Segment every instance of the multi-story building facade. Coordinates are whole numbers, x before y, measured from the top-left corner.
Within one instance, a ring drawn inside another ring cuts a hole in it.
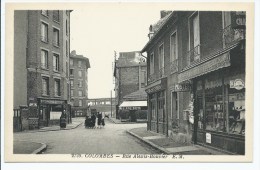
[[[232,153],[241,154],[245,154],[245,63],[245,12],[205,11],[174,11],[161,18],[156,27],[151,25],[149,35],[150,39],[141,52],[147,52],[147,68],[148,84],[146,88],[148,95],[148,120],[147,129],[170,136],[175,140],[183,142],[190,142],[220,149]]]
[[[137,51],[133,51],[135,52],[121,52],[119,53],[119,57],[115,62],[114,72],[115,82],[115,89],[116,111],[116,117],[119,118],[119,113],[120,105],[125,101],[129,99],[124,98],[125,96],[138,92],[138,94],[142,94],[145,96],[136,97],[132,99],[135,100],[146,100],[146,94],[144,93],[144,89],[146,85],[146,59]]]
[[[23,120],[29,120],[29,126],[33,127],[46,126],[53,124],[63,115],[66,117],[68,122],[70,122],[70,108],[68,104],[69,100],[69,80],[68,73],[70,38],[70,11],[48,10],[23,10],[23,11],[14,11],[14,109],[19,109],[20,105],[28,108],[28,114],[26,114],[27,119]],[[24,127],[28,122],[24,122]]]
[[[70,92],[72,108],[72,115],[75,116],[85,116],[87,112],[87,108],[88,104],[87,105],[88,93],[88,69],[90,68],[90,64],[89,59],[85,57],[82,55],[77,55],[75,50],[73,50],[70,55],[70,69],[69,73],[70,79]]]

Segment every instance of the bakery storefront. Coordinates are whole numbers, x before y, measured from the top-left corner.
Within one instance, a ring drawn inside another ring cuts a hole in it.
[[[167,135],[168,130],[167,121],[168,123],[168,118],[166,112],[166,96],[167,78],[163,78],[147,86],[145,91],[148,95],[148,121],[147,126],[148,130],[154,131],[154,132],[163,134]]]
[[[192,68],[185,70],[179,74],[179,81],[192,80],[192,88],[191,92],[194,96],[194,109],[193,113],[194,121],[191,130],[193,134],[191,140],[195,143],[223,150],[231,153],[240,154],[245,154],[245,54],[238,47],[232,50],[210,59]]]

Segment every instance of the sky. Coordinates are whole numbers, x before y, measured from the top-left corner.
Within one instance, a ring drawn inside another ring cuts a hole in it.
[[[76,49],[76,53],[89,58],[91,68],[88,71],[88,97],[92,98],[111,97],[111,91],[114,98],[114,87],[113,80],[112,63],[114,60],[114,51],[117,51],[117,58],[119,52],[140,51],[148,41],[149,26],[157,22],[160,18],[160,8],[144,8],[145,6],[140,7],[136,5],[134,6],[127,6],[118,4],[116,5],[102,5],[89,8],[79,9],[73,10],[71,14],[71,51]]]

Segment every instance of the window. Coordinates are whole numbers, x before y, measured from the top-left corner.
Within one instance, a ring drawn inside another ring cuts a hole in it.
[[[66,39],[66,57],[70,56],[68,54],[68,41]]]
[[[73,59],[70,59],[70,65],[73,66]]]
[[[78,61],[78,67],[81,67],[82,63],[82,61]]]
[[[140,77],[141,81],[141,87],[145,87],[146,85],[146,71],[142,70],[141,73],[141,79]]]
[[[41,10],[41,14],[45,16],[48,16],[48,10]]]
[[[200,60],[200,34],[199,21],[199,17],[198,12],[195,12],[189,19],[189,36],[190,40],[189,49],[190,49],[189,54],[189,64],[193,64],[192,63]]]
[[[82,77],[82,71],[80,69],[78,72],[78,76],[81,77]]]
[[[42,95],[49,95],[49,78],[47,77],[42,77]]]
[[[53,13],[53,20],[57,22],[61,21],[60,20],[59,14],[59,10],[54,10]]]
[[[68,35],[68,20],[66,20],[66,35]]]
[[[70,76],[73,76],[74,69],[70,69]]]
[[[75,96],[74,95],[74,90],[71,90],[71,97]]]
[[[47,69],[48,69],[48,51],[45,50],[41,50],[41,67]]]
[[[72,88],[74,85],[74,81],[72,80],[70,80],[70,84]]]
[[[69,73],[68,67],[68,63],[66,61],[66,77],[68,77],[68,71]]]
[[[41,40],[45,42],[48,42],[48,25],[47,24],[42,22],[41,25]]]
[[[84,81],[80,80],[79,81],[79,85],[78,83],[79,87],[82,87],[82,82]]]
[[[60,96],[61,95],[60,86],[60,80],[58,79],[54,79],[54,95],[56,96]]]
[[[79,100],[79,106],[82,106],[82,100]]]
[[[59,30],[55,28],[53,28],[53,45],[58,47],[60,42],[59,41]]]
[[[151,53],[150,58],[150,74],[153,74],[154,72],[154,55],[155,54]]]
[[[159,53],[158,57],[159,55],[159,74],[160,78],[164,76],[164,45],[163,44],[159,46],[158,55]]]
[[[78,91],[78,96],[81,97],[83,96],[83,94],[81,90]]]
[[[177,32],[175,32],[171,35],[170,42],[170,60],[171,62],[175,61],[178,57],[177,56]]]
[[[53,57],[53,70],[55,71],[59,71],[59,55],[58,54],[54,54]]]

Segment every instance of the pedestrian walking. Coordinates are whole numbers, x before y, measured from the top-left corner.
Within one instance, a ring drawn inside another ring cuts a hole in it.
[[[99,111],[97,116],[98,120],[98,128],[101,128],[102,118],[102,113],[100,112]]]
[[[90,127],[95,128],[96,121],[96,117],[94,113],[92,113],[91,120],[92,126]]]
[[[101,124],[103,128],[105,125],[105,115],[106,117],[105,112],[103,112],[102,115]]]

